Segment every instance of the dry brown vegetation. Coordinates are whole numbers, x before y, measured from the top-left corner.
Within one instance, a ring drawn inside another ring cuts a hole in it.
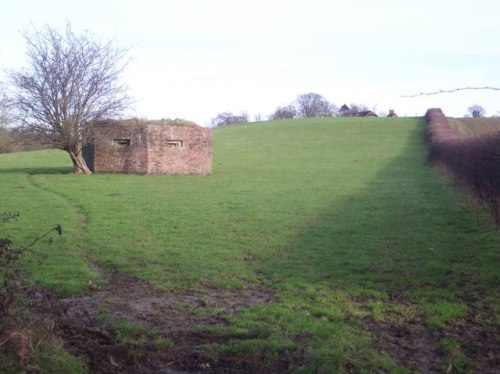
[[[471,192],[475,200],[482,205],[488,207],[497,225],[500,225],[500,130],[489,131],[481,134],[466,136],[461,136],[453,130],[441,109],[434,108],[428,110],[425,117],[427,122],[426,140],[429,146],[429,162],[440,168],[460,186]]]
[[[34,137],[24,133],[22,131],[5,128],[0,128],[0,153],[4,153],[21,152],[37,150],[46,149],[50,148],[50,145],[45,144]]]
[[[480,118],[474,118],[448,118],[451,127],[460,135],[477,135],[498,130],[500,130],[500,117]]]

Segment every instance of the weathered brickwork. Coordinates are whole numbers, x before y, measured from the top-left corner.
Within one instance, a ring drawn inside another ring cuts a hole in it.
[[[108,172],[150,174],[186,175],[206,175],[211,173],[212,165],[211,144],[212,146],[211,130],[196,125],[192,123],[178,120],[163,120],[149,123],[111,121],[100,123],[94,126],[94,141],[84,147],[83,155],[90,169],[94,172]]]

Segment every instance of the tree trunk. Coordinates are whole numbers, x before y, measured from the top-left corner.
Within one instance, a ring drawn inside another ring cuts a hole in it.
[[[69,154],[73,163],[73,173],[76,174],[92,174],[92,172],[88,167],[85,160],[82,155],[81,153],[71,152],[73,151],[68,151]]]

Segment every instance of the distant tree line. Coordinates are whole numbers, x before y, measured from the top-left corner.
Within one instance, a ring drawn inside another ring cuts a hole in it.
[[[341,116],[345,117],[350,116],[358,116],[369,111],[372,113],[366,105],[353,103],[349,105],[344,104],[339,108],[333,103],[330,102],[320,94],[311,92],[309,93],[299,95],[295,101],[287,105],[276,108],[275,112],[268,117],[273,120],[278,119],[307,118],[322,117],[328,117]]]
[[[48,148],[51,146],[38,140],[31,133],[20,127],[12,126],[15,121],[14,116],[8,105],[8,101],[4,94],[5,92],[2,86],[0,95],[4,95],[0,99],[0,153],[7,153],[43,149]]]
[[[344,104],[340,107],[338,107],[319,94],[312,92],[298,95],[296,100],[286,105],[278,106],[273,113],[266,118],[272,120],[302,118],[325,117],[346,117],[369,116],[386,116],[386,113],[375,113],[376,109],[370,109],[367,105],[352,103],[348,105]],[[249,117],[247,113],[243,112],[239,115],[231,112],[223,112],[214,117],[210,122],[210,127],[218,127],[233,124],[244,124],[249,122]],[[475,104],[467,108],[468,112],[464,116],[477,118],[485,116],[486,111],[481,105]],[[255,116],[255,121],[262,121],[262,116],[259,114]],[[391,110],[388,116],[395,116],[396,114]]]
[[[298,95],[296,100],[289,104],[277,107],[273,113],[268,116],[269,120],[304,118],[324,117],[345,116],[359,116],[369,112],[375,115],[374,111],[370,111],[367,105],[351,103],[350,105],[344,104],[339,108],[321,95],[313,92]],[[244,113],[238,115],[231,112],[224,112],[219,114],[210,121],[210,127],[216,127],[225,126],[231,124],[243,124],[249,122],[248,114]],[[254,117],[256,121],[261,121],[262,117],[260,114]]]
[[[248,115],[244,112],[243,112],[239,115],[237,115],[231,112],[222,112],[224,113],[220,113],[214,118],[210,121],[210,126],[213,127],[219,127],[228,125],[233,124],[238,124],[247,123],[249,122],[248,117]]]

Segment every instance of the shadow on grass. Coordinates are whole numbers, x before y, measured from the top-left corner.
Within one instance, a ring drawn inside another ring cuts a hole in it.
[[[286,287],[320,284],[357,293],[425,288],[445,289],[450,294],[464,292],[464,287],[498,290],[497,254],[498,234],[485,216],[468,203],[454,187],[438,175],[437,171],[426,165],[427,150],[423,141],[424,123],[410,133],[403,151],[384,167],[363,191],[348,194],[340,201],[326,208],[304,227],[296,242],[279,252],[280,258],[266,269],[272,276],[276,284]]]
[[[72,167],[57,167],[41,166],[39,167],[34,167],[4,168],[0,167],[0,173],[23,173],[32,175],[43,174],[72,174]]]
[[[444,372],[448,361],[440,346],[442,337],[451,333],[470,358],[472,372],[485,372],[483,368],[495,364],[482,359],[499,347],[496,339],[498,328],[494,323],[499,306],[499,292],[498,253],[499,233],[485,213],[479,211],[455,188],[426,163],[427,150],[423,141],[424,123],[409,134],[404,149],[397,155],[360,191],[344,192],[344,197],[328,205],[303,227],[297,238],[285,245],[264,270],[286,306],[276,312],[275,324],[286,316],[290,333],[318,331],[329,338],[319,339],[312,333],[308,343],[312,351],[304,358],[307,372],[327,372],[334,364],[340,372],[375,372],[379,366],[383,372],[393,372],[391,361],[417,372]],[[371,332],[366,340],[363,331]],[[389,354],[395,361],[387,360]]]
[[[17,152],[0,154],[0,173],[22,173],[31,175],[42,174],[67,174],[72,172],[72,164],[68,155],[65,151],[54,149],[45,149],[43,150],[21,152]]]

